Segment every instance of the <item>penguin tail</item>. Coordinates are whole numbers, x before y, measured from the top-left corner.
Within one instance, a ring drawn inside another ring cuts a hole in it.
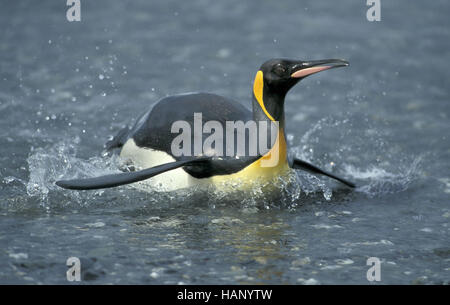
[[[130,130],[128,126],[126,126],[117,133],[116,136],[113,137],[113,139],[107,142],[106,142],[104,146],[107,151],[110,151],[114,149],[122,147],[125,143],[127,141]]]

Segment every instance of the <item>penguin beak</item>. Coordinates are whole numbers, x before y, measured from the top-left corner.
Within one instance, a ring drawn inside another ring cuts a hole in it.
[[[334,68],[341,67],[345,67],[349,65],[347,61],[339,59],[326,59],[324,60],[304,61],[294,64],[291,68],[292,73],[291,74],[291,78],[303,78],[309,75],[315,74],[316,73]]]

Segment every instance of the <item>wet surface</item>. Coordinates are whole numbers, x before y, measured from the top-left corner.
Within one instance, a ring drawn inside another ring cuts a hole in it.
[[[65,2],[18,1],[0,3],[0,248],[0,283],[66,283],[67,257],[80,257],[83,283],[206,284],[367,284],[368,257],[381,259],[381,284],[448,284],[450,268],[449,220],[450,168],[448,68],[450,39],[447,2],[418,3],[382,1],[382,22],[367,22],[365,3],[320,1],[245,2],[165,1],[158,4],[145,1],[122,1],[113,5],[106,1],[82,1],[82,22],[67,22]],[[102,155],[103,143],[160,98],[181,92],[204,91],[228,96],[250,106],[252,79],[261,63],[272,57],[308,59],[343,58],[351,62],[348,68],[325,72],[302,81],[288,94],[286,102],[286,123],[290,153],[354,181],[360,186],[354,192],[328,179],[299,173],[295,183],[280,182],[278,196],[269,198],[258,191],[230,196],[214,192],[196,193],[192,190],[168,193],[142,192],[130,187],[84,192],[61,190],[53,184],[57,179],[84,176],[94,176],[117,171],[117,157]]]

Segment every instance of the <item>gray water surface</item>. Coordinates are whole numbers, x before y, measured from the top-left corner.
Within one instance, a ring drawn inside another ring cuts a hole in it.
[[[448,1],[382,1],[381,22],[367,22],[365,1],[135,1],[82,1],[81,22],[67,22],[65,1],[0,1],[0,283],[66,284],[67,257],[81,258],[82,283],[105,284],[367,284],[368,257],[381,259],[381,284],[437,284],[450,282],[450,187],[449,98],[450,26]],[[183,92],[204,91],[224,95],[250,106],[252,82],[259,65],[273,57],[305,59],[343,58],[351,62],[348,68],[324,72],[301,81],[286,97],[286,126],[291,153],[356,182],[359,187],[354,192],[328,179],[299,173],[295,185],[280,184],[279,194],[274,198],[261,197],[257,191],[230,196],[213,192],[196,193],[192,190],[169,193],[146,193],[129,186],[105,190],[81,192],[63,190],[53,185],[57,179],[100,175],[117,170],[117,157],[103,154],[103,143],[162,97]]]

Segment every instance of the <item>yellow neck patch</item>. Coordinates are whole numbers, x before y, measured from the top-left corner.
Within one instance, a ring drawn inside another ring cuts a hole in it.
[[[229,184],[235,189],[247,190],[255,187],[260,184],[269,183],[275,185],[280,182],[276,179],[279,177],[284,177],[289,175],[291,171],[287,161],[287,147],[284,135],[283,129],[280,128],[274,146],[265,155],[238,172],[228,175],[219,175],[211,177],[213,183],[219,187],[222,187]]]
[[[263,72],[259,70],[256,75],[255,77],[253,91],[254,95],[260,106],[266,115],[271,121],[275,121],[273,117],[270,115],[265,107],[263,100],[263,89],[264,83],[263,76]]]

